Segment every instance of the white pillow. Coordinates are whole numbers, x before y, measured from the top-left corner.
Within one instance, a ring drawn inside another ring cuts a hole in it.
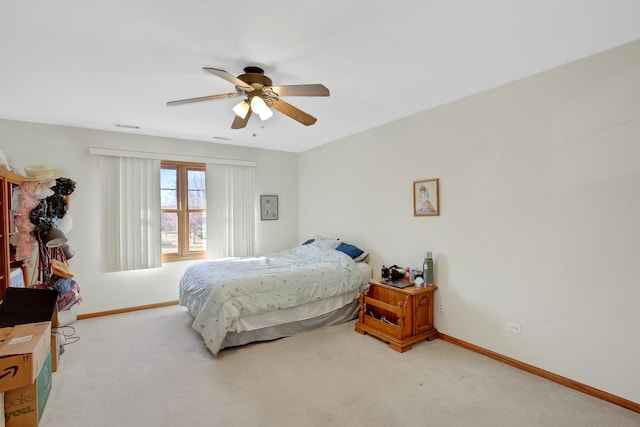
[[[340,239],[333,239],[320,236],[316,235],[314,238],[315,240],[310,244],[320,247],[331,249],[336,249],[339,244],[341,243]]]
[[[355,258],[354,259],[355,262],[366,262],[367,259],[369,255],[370,254],[366,251],[364,251],[361,255]]]

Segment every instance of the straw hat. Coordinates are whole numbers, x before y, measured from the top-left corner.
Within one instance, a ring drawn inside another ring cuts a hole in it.
[[[33,166],[25,167],[26,176],[28,181],[45,181],[54,180],[62,176],[63,174],[61,170],[52,169],[51,167],[39,165],[40,166]]]
[[[54,275],[64,278],[73,278],[74,276],[70,269],[70,267],[65,263],[56,259],[51,259],[52,271]]]

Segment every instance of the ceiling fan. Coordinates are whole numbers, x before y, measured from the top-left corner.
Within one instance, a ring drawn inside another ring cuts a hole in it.
[[[262,120],[266,120],[273,115],[272,108],[307,126],[312,125],[316,122],[316,118],[279,98],[289,96],[329,96],[329,91],[323,84],[311,84],[295,85],[273,86],[270,78],[265,75],[262,68],[255,66],[248,66],[244,68],[244,73],[236,77],[224,70],[210,67],[202,67],[206,71],[210,72],[235,85],[236,92],[185,99],[167,102],[167,105],[174,105],[218,99],[246,96],[244,100],[232,108],[236,115],[232,124],[231,129],[243,129],[247,124],[252,112],[258,114]]]

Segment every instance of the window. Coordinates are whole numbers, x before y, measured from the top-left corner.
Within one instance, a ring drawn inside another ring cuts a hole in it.
[[[202,258],[206,256],[206,240],[207,236],[206,223],[206,165],[202,163],[191,163],[168,161],[161,161],[161,224],[162,258],[163,262]]]
[[[90,154],[99,156],[99,169],[102,180],[101,193],[101,246],[104,271],[113,272],[162,267],[163,262],[180,260],[253,255],[255,246],[255,193],[254,188],[256,161],[235,160],[198,156],[193,156],[91,147]]]

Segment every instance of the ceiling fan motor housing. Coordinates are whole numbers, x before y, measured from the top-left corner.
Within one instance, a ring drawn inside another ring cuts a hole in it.
[[[264,70],[258,67],[249,66],[244,68],[245,74],[238,75],[238,79],[243,81],[257,89],[266,86],[272,86],[272,80],[268,77],[264,75]]]

